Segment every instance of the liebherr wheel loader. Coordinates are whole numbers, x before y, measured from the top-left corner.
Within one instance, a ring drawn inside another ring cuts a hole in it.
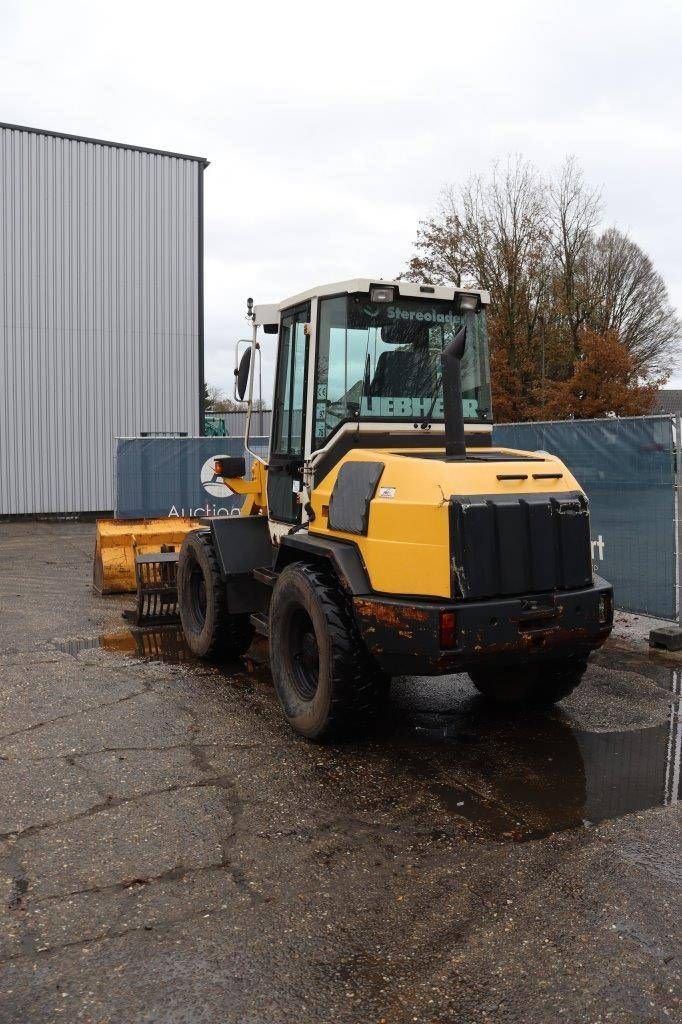
[[[493,448],[486,315],[489,293],[450,287],[358,279],[311,289],[276,305],[247,305],[254,337],[235,365],[236,394],[248,400],[245,446],[249,452],[254,370],[260,353],[259,330],[278,336],[272,429],[267,459],[252,451],[253,467],[247,480],[244,458],[216,457],[216,474],[245,499],[240,517],[213,518],[183,540],[178,567],[179,612],[187,644],[196,655],[206,658],[244,654],[256,630],[269,638],[271,668],[278,696],[289,723],[301,734],[317,741],[359,728],[378,713],[392,675],[467,672],[482,695],[501,702],[549,705],[566,696],[581,680],[590,652],[603,643],[612,629],[612,587],[592,573],[588,502],[579,484],[563,463],[550,454]]]

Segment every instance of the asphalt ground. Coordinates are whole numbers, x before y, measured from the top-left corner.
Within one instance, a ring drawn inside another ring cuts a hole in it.
[[[213,668],[189,660],[176,631],[131,635],[120,618],[128,599],[97,599],[90,590],[93,525],[0,523],[0,1022],[174,1022],[340,1022],[648,1022],[680,1020],[680,752],[680,663],[614,640],[595,658],[579,690],[549,714],[497,714],[478,699],[466,677],[394,680],[389,715],[375,736],[363,742],[320,748],[294,737],[282,719],[270,681],[265,647],[256,645],[247,661]]]

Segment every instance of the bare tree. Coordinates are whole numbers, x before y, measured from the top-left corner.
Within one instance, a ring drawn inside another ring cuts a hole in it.
[[[243,403],[239,403],[227,397],[223,389],[219,385],[205,384],[205,403],[207,412],[226,412],[243,409]]]
[[[591,278],[592,263],[590,259],[593,249],[594,236],[600,215],[601,199],[599,192],[586,187],[582,172],[573,157],[567,157],[556,179],[550,181],[547,191],[549,233],[555,272],[555,283],[559,320],[563,321],[570,335],[573,358],[580,351],[579,335],[583,325],[589,321],[594,294]]]
[[[477,177],[467,182],[461,194],[465,264],[476,281],[494,294],[495,343],[500,343],[507,349],[511,365],[519,369],[534,348],[540,317],[549,294],[550,270],[547,253],[546,199],[544,186],[533,166],[517,157],[502,171],[495,165],[489,179]]]
[[[219,385],[205,384],[205,412],[225,413],[223,412],[242,411],[246,410],[246,402],[238,402],[226,396],[224,391]],[[252,406],[254,411],[268,411],[270,407],[269,403],[259,398],[254,398]]]
[[[520,353],[535,335],[543,304],[548,299],[551,274],[547,253],[546,205],[545,188],[536,171],[530,164],[517,157],[502,170],[495,164],[490,177],[472,176],[461,189],[445,188],[441,195],[440,208],[436,216],[420,223],[417,234],[416,253],[409,263],[406,277],[438,283],[448,282],[489,288],[493,294],[495,327],[512,358],[517,349]]]
[[[217,385],[206,383],[204,387],[205,394],[204,398],[206,411],[219,411],[218,406],[222,404],[225,398],[223,389]]]
[[[425,281],[436,284],[451,283],[460,286],[466,271],[464,251],[463,230],[458,209],[458,194],[451,188],[444,188],[441,194],[438,213],[434,217],[420,222],[417,230],[416,253],[409,262],[407,271],[404,276],[413,281]]]
[[[592,328],[599,332],[615,331],[630,353],[635,370],[644,378],[669,375],[675,358],[679,351],[679,339],[682,332],[682,325],[671,305],[665,283],[648,256],[633,240],[613,226],[603,232],[594,243],[591,256],[591,282],[594,295],[589,321]]]

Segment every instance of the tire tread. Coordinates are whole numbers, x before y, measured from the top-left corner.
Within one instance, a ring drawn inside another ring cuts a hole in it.
[[[366,650],[354,620],[350,598],[341,589],[331,572],[316,565],[296,562],[285,571],[293,569],[303,575],[314,590],[327,624],[332,654],[331,661],[331,707],[324,730],[316,738],[325,740],[367,731],[376,719],[388,686],[388,677],[384,675]]]
[[[247,613],[229,613],[225,586],[211,536],[209,531],[197,531],[190,535],[195,543],[202,548],[209,567],[209,579],[204,580],[206,587],[210,586],[216,613],[211,624],[210,639],[201,657],[210,660],[240,657],[247,649],[251,642],[254,630]],[[183,629],[186,635],[186,628],[183,622]]]

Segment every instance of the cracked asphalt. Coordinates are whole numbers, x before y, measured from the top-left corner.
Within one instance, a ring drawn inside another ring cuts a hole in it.
[[[282,720],[268,676],[266,650],[256,645],[249,660],[215,669],[188,659],[176,637],[133,639],[119,617],[128,600],[94,598],[90,589],[94,526],[74,523],[0,523],[0,1022],[217,1022],[223,1024],[411,1022],[652,1022],[680,1020],[680,748],[680,661],[651,656],[615,640],[594,660],[582,687],[550,715],[503,716],[482,704],[465,677],[395,680],[388,718],[376,735],[361,743],[318,748],[294,737]],[[167,660],[138,656],[142,650],[161,650]]]

